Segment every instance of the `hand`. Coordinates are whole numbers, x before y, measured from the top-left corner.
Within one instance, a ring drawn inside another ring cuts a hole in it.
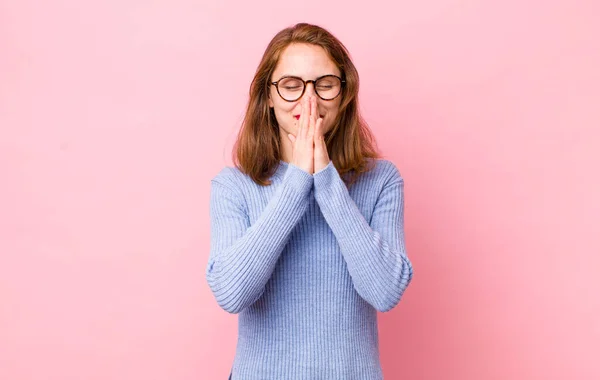
[[[329,164],[330,160],[328,153],[323,131],[323,119],[321,118],[316,119],[318,114],[316,110],[316,99],[312,97],[311,118],[315,119],[314,146],[314,173],[318,172],[325,168]]]
[[[308,97],[304,97],[301,102],[301,113],[299,121],[299,125],[296,136],[290,133],[288,136],[292,143],[292,158],[291,163],[312,175],[314,172],[314,136],[315,126],[314,117],[310,118],[311,106]]]

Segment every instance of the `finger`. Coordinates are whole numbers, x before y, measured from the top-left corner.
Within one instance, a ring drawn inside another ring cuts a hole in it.
[[[311,98],[309,101],[309,103],[310,115],[308,119],[308,123],[307,138],[308,138],[312,139],[314,135],[314,124],[315,126],[313,114],[314,104],[314,100]]]
[[[316,122],[315,125],[315,134],[319,135],[318,136],[318,137],[322,137],[323,136],[322,131],[322,126],[323,118],[319,117]]]
[[[310,106],[311,112],[309,122],[310,126],[309,127],[309,133],[311,138],[313,138],[315,134],[315,129],[317,117],[316,119],[317,112],[316,109],[316,98],[312,97],[314,98],[311,98],[311,108]]]
[[[289,139],[293,144],[295,141],[295,136],[293,134],[289,133],[287,134]]]
[[[315,131],[314,135],[315,143],[322,143],[324,140],[322,130],[322,126],[323,118],[319,118],[316,123],[315,127]]]
[[[313,126],[316,124],[317,117],[316,104],[316,98],[312,97],[311,98],[310,116],[310,120]]]
[[[304,100],[301,100],[301,112],[299,120],[298,129],[296,136],[297,137],[301,138],[304,134],[305,124],[305,117],[306,119],[305,112],[305,104]]]
[[[304,117],[305,115],[304,122],[304,127],[303,131],[304,133],[303,137],[306,138],[308,132],[310,127],[310,100],[308,97],[304,99]]]

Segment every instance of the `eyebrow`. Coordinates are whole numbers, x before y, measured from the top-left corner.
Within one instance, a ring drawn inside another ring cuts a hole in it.
[[[288,77],[293,76],[291,77],[296,77],[304,79],[303,77],[299,75],[289,74],[284,74],[280,76],[279,77],[279,78]],[[328,75],[330,75],[339,76],[339,75],[332,73],[328,73],[326,74],[319,75],[314,79],[319,78]]]

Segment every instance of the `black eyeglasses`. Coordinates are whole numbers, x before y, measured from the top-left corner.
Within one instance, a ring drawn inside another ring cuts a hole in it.
[[[332,100],[339,96],[342,88],[346,81],[335,75],[329,74],[320,77],[314,80],[303,80],[302,78],[294,76],[285,76],[279,79],[278,81],[270,82],[270,84],[275,85],[278,93],[283,100],[290,102],[296,101],[301,98],[305,91],[308,83],[312,82],[314,87],[315,92],[322,100]]]

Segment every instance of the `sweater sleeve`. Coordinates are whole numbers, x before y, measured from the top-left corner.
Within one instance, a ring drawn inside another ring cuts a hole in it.
[[[351,197],[347,188],[331,160],[327,166],[314,174],[315,198],[327,223],[336,237],[356,291],[366,301],[380,312],[389,311],[397,305],[412,278],[413,270],[412,265],[406,254],[404,236],[403,214],[404,210],[403,187],[404,182],[397,169],[393,165],[393,175],[387,181],[377,199],[370,222],[366,220]]]
[[[281,182],[259,217],[251,226],[249,222],[244,197],[234,182],[227,176],[217,176],[211,180],[210,207],[210,250],[208,264],[205,271],[207,282],[221,308],[230,313],[239,313],[260,298],[291,232],[308,208],[308,197],[313,185],[313,176],[290,162]]]

